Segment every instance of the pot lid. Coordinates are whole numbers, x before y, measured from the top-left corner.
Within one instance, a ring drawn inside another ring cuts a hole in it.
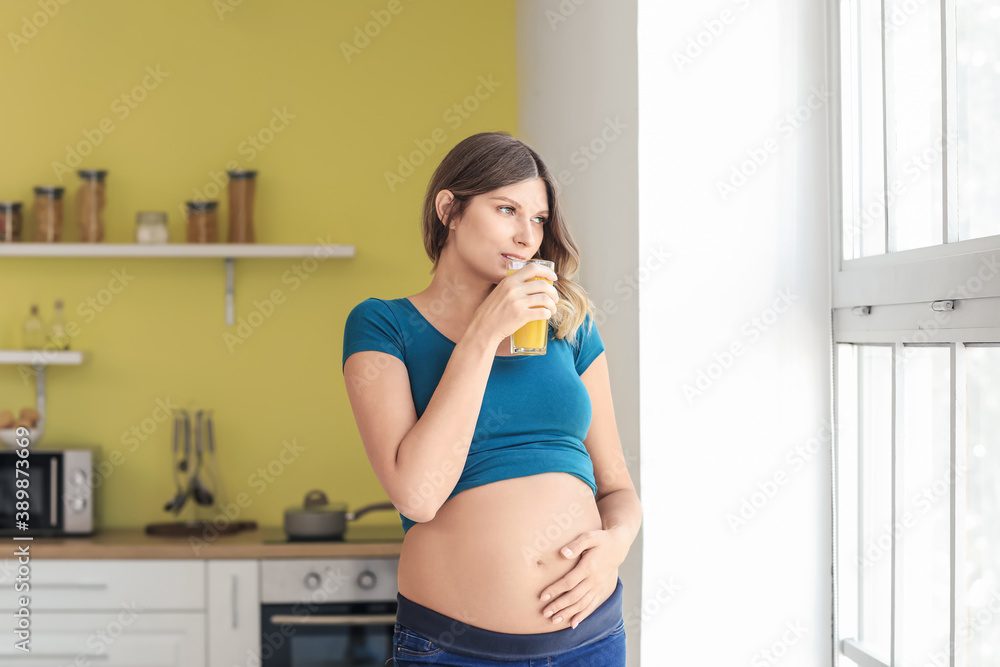
[[[289,507],[286,511],[291,512],[308,513],[343,512],[347,512],[347,503],[343,502],[330,502],[325,494],[320,490],[312,490],[307,493],[302,506]]]

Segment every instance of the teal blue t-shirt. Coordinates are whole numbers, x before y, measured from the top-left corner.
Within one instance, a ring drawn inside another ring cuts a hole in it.
[[[580,377],[605,348],[590,314],[576,332],[575,344],[554,337],[551,327],[545,356],[497,356],[494,360],[464,470],[448,498],[464,490],[496,481],[548,472],[566,472],[581,479],[597,492],[592,462],[584,444],[593,414],[589,394]],[[346,320],[343,345],[343,365],[352,353],[374,349],[397,357],[406,365],[417,418],[423,415],[456,345],[431,325],[407,298],[387,300],[370,298],[355,306]],[[415,523],[400,513],[404,532]]]

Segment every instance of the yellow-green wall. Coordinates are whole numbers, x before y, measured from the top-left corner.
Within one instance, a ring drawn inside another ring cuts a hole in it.
[[[168,424],[159,425],[144,442],[122,440],[133,427],[151,426],[158,400],[215,409],[221,463],[230,497],[245,491],[253,502],[239,517],[279,526],[283,511],[314,487],[356,505],[385,499],[366,459],[346,395],[341,368],[343,322],[351,307],[368,296],[397,297],[419,292],[431,279],[418,231],[422,193],[434,166],[455,143],[476,131],[517,131],[513,0],[358,1],[172,0],[6,0],[0,7],[0,70],[5,91],[1,114],[0,200],[24,201],[30,221],[34,185],[55,183],[69,145],[96,143],[80,167],[108,169],[107,242],[131,242],[137,210],[167,210],[172,241],[184,238],[180,202],[196,197],[230,161],[259,171],[256,210],[258,243],[354,243],[355,259],[325,261],[309,274],[300,260],[237,260],[236,315],[244,318],[276,289],[285,300],[243,343],[227,348],[223,318],[224,266],[221,260],[0,259],[0,350],[20,347],[20,325],[33,302],[49,317],[56,297],[66,301],[69,319],[80,328],[72,346],[89,354],[84,366],[49,370],[47,446],[101,445],[107,473],[98,490],[100,526],[122,527],[172,519],[161,508],[172,492]],[[33,387],[10,366],[0,367],[0,410],[33,405]],[[251,477],[278,457],[283,441],[294,439],[306,450],[265,486]],[[434,151],[405,181],[390,188],[384,173],[398,169],[400,156],[417,149],[417,141]],[[268,126],[276,108],[295,116],[255,154],[246,140]],[[74,171],[62,177],[67,193],[64,241],[76,240],[73,200],[78,180]],[[145,80],[147,87],[131,110],[121,99]],[[381,512],[361,520],[367,523],[397,523],[396,516]],[[116,270],[132,276],[124,288],[112,281]],[[225,232],[226,208],[223,190],[219,226]],[[148,75],[148,67],[166,74],[158,83]],[[451,106],[479,107],[461,116]],[[297,267],[308,279],[292,277]]]

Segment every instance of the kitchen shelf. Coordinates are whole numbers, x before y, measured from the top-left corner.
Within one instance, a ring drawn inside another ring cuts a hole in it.
[[[257,258],[354,257],[355,251],[354,245],[308,244],[238,244],[216,243],[195,244],[181,243],[154,244],[118,243],[10,243],[0,245],[0,257],[68,257],[91,258]]]
[[[0,364],[40,366],[57,365],[79,365],[83,363],[84,355],[82,351],[15,350],[0,350]]]
[[[40,415],[37,430],[44,433],[46,417],[46,367],[54,365],[66,366],[83,364],[85,354],[81,351],[69,350],[0,350],[0,364],[13,365],[23,365],[31,367],[34,374],[36,389],[36,408]]]
[[[232,326],[235,320],[234,305],[235,259],[300,258],[314,258],[321,261],[332,258],[350,258],[355,256],[354,245],[332,244],[238,244],[216,243],[197,244],[179,243],[158,244],[114,243],[9,243],[0,245],[0,257],[47,258],[144,258],[184,259],[191,258],[224,259],[226,271],[225,306],[225,320],[227,325]]]

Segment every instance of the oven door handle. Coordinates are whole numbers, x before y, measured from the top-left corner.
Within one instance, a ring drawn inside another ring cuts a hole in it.
[[[308,616],[286,615],[271,615],[270,622],[275,625],[305,625],[328,626],[346,626],[396,623],[396,614],[376,614],[372,615],[354,614],[352,615],[314,615]]]

